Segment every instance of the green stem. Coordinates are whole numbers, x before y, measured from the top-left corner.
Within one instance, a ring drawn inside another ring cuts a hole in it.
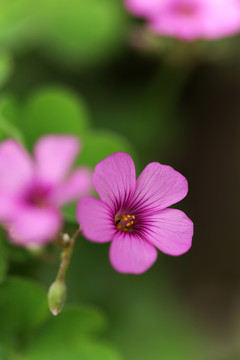
[[[66,277],[66,275],[71,259],[73,251],[74,246],[77,238],[81,233],[81,229],[79,228],[77,231],[69,241],[67,244],[61,245],[63,246],[63,250],[61,254],[61,261],[58,273],[56,279],[56,281],[64,281]]]
[[[67,234],[61,234],[59,238],[55,242],[63,249],[61,255],[61,261],[58,273],[55,281],[51,285],[48,291],[48,300],[49,308],[52,314],[55,315],[59,314],[62,310],[64,306],[66,300],[67,294],[67,288],[65,282],[66,275],[71,259],[73,251],[74,246],[77,238],[81,233],[80,227],[71,239]]]

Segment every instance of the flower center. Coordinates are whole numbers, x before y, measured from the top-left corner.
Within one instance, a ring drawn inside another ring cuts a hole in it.
[[[120,231],[127,232],[131,232],[133,229],[135,218],[135,216],[133,215],[126,215],[122,214],[124,215],[117,215],[115,218],[115,224],[118,230]]]
[[[181,16],[191,16],[195,14],[197,10],[196,8],[197,7],[193,5],[195,4],[185,3],[174,4],[174,12]]]
[[[33,186],[29,189],[28,190],[25,195],[24,200],[28,205],[40,207],[45,207],[47,204],[47,198],[49,191],[48,187],[36,185],[34,186]]]

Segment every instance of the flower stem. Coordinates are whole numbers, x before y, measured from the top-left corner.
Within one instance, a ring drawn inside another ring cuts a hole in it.
[[[80,227],[75,234],[71,238],[66,234],[61,234],[60,238],[56,241],[59,246],[63,249],[61,255],[61,261],[59,269],[57,276],[55,280],[51,285],[48,292],[48,298],[49,308],[53,315],[59,314],[63,308],[66,299],[67,293],[67,288],[65,282],[67,272],[71,259],[73,251],[74,246],[77,238],[81,233]]]
[[[63,250],[61,254],[61,261],[58,273],[56,279],[56,280],[63,281],[65,280],[67,271],[70,263],[73,251],[74,246],[77,238],[81,233],[81,229],[79,228],[74,235],[70,238],[68,242],[62,244]]]

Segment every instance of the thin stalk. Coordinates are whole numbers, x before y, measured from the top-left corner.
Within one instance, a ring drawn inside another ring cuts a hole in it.
[[[55,242],[63,249],[61,255],[61,260],[59,270],[57,276],[55,280],[51,285],[48,292],[48,302],[50,311],[54,315],[58,315],[62,310],[64,306],[66,300],[67,294],[67,289],[65,281],[66,275],[68,270],[72,255],[74,246],[77,238],[81,233],[80,227],[75,234],[71,238],[66,234],[61,234],[59,238]]]
[[[63,246],[63,250],[61,254],[61,261],[58,273],[56,279],[56,281],[64,281],[66,277],[66,275],[71,259],[73,251],[74,246],[77,238],[81,233],[81,230],[80,227],[69,241],[68,243],[61,245]]]

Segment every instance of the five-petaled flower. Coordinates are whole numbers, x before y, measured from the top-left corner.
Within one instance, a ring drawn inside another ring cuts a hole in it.
[[[130,12],[147,19],[150,29],[157,34],[179,38],[188,41],[199,39],[215,39],[233,35],[240,31],[240,4],[239,0],[125,0],[126,5]]]
[[[171,167],[156,162],[148,164],[136,181],[135,168],[132,158],[127,153],[115,153],[103,160],[96,166],[93,176],[93,184],[101,199],[90,196],[83,197],[78,204],[77,217],[85,237],[92,241],[102,243],[111,241],[110,252],[110,260],[113,267],[119,272],[139,274],[147,270],[155,261],[157,257],[157,248],[163,252],[172,255],[180,255],[188,251],[191,246],[193,231],[193,222],[181,211],[167,207],[179,201],[185,197],[188,191],[187,179]]]
[[[41,138],[37,143],[34,149],[34,158],[32,159],[25,149],[15,140],[6,140],[0,144],[0,221],[7,230],[12,241],[20,245],[26,246],[31,245],[40,245],[52,240],[58,235],[62,225],[62,217],[60,211],[60,207],[65,204],[79,199],[91,191],[91,174],[89,170],[85,168],[79,168],[70,173],[70,168],[80,149],[80,144],[77,138],[73,136],[63,135],[50,135]]]

